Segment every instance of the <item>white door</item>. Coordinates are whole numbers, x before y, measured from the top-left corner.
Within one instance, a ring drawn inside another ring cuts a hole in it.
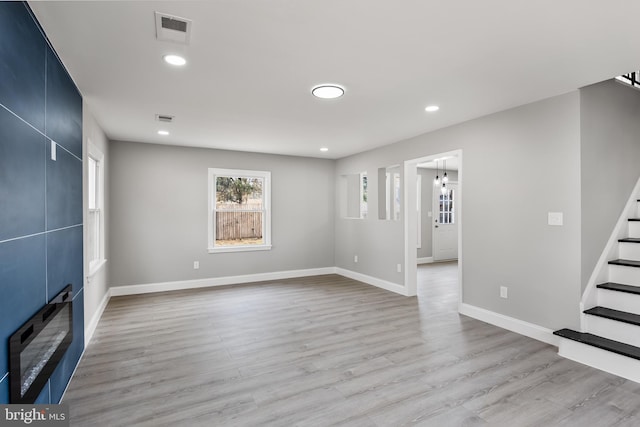
[[[446,191],[444,194],[439,187],[434,187],[433,216],[433,260],[438,261],[454,259],[458,259],[458,229],[457,206],[457,183],[453,182],[449,182],[446,186]]]

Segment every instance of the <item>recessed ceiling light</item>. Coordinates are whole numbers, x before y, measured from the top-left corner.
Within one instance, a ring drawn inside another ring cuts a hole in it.
[[[436,105],[430,105],[425,108],[425,111],[430,112],[434,112],[438,111],[440,107]]]
[[[323,152],[327,152],[330,150],[326,147],[323,147],[319,149],[321,150],[319,151]]]
[[[319,98],[326,99],[333,99],[341,97],[345,92],[344,88],[336,85],[330,84],[322,84],[324,85],[319,85],[313,88],[311,92],[315,96]]]
[[[157,134],[158,133],[160,135],[165,136],[169,135],[169,132],[165,130],[158,130]]]
[[[163,58],[166,63],[177,66],[182,66],[186,64],[186,60],[185,58],[178,55],[170,54],[169,55],[165,55]]]

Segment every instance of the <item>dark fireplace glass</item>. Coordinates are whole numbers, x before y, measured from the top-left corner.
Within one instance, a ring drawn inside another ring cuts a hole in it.
[[[68,285],[65,289],[46,305],[11,336],[9,344],[10,358],[10,381],[11,403],[33,403],[60,361],[73,338],[72,323],[72,286]]]
[[[70,306],[67,304],[44,328],[20,353],[21,383],[21,396],[23,396],[46,365],[69,332]]]

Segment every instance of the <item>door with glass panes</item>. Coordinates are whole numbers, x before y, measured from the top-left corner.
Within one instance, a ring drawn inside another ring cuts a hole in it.
[[[449,260],[458,258],[458,238],[457,193],[458,187],[456,182],[448,182],[444,194],[438,187],[434,188],[433,213],[433,260],[438,261]]]

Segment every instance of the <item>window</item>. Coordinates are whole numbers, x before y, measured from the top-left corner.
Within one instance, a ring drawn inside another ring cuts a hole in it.
[[[88,186],[88,204],[86,229],[87,237],[87,257],[89,265],[89,277],[93,276],[106,261],[104,257],[104,156],[102,152],[89,141],[88,144],[88,164],[87,162],[88,176],[87,184]]]
[[[264,250],[271,250],[270,227],[270,172],[261,171],[234,170],[209,168],[209,227],[208,249],[210,253]]]
[[[455,211],[454,207],[455,191],[454,189],[447,189],[444,193],[439,196],[439,222],[442,224],[455,224]]]

